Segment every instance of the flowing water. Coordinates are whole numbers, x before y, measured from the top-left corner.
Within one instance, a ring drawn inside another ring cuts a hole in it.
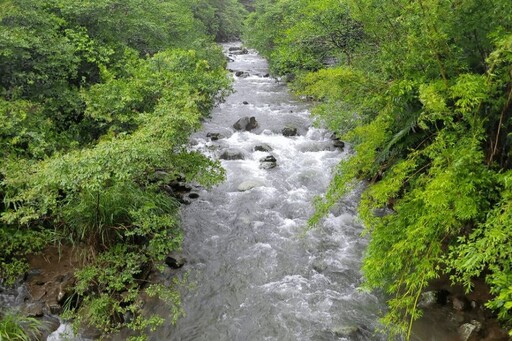
[[[248,54],[231,56],[230,69],[247,73],[234,78],[234,93],[214,111],[202,130],[192,137],[192,147],[216,159],[227,149],[234,149],[245,156],[243,160],[222,160],[228,179],[212,190],[199,190],[199,198],[183,209],[182,217],[185,236],[183,251],[188,263],[180,270],[168,270],[164,275],[169,282],[174,278],[187,278],[182,290],[184,315],[174,326],[169,320],[162,328],[150,335],[150,340],[209,341],[270,341],[385,340],[384,336],[375,332],[384,307],[383,299],[357,289],[361,283],[360,264],[366,242],[360,235],[362,230],[355,213],[358,196],[355,192],[340,203],[318,228],[305,233],[306,220],[313,212],[312,202],[315,196],[324,193],[331,177],[331,170],[348,154],[334,146],[330,132],[313,127],[307,105],[290,95],[285,85],[267,76],[268,68],[265,60],[250,50]],[[231,127],[239,118],[254,115],[260,126],[249,132],[237,132]],[[170,314],[167,305],[151,302],[145,307],[151,312],[165,316]],[[277,168],[260,169],[260,159],[272,154],[277,161]],[[455,340],[433,335],[428,325],[419,340]],[[239,185],[246,181],[255,181],[256,188],[239,192]],[[286,137],[281,133],[284,127],[297,128],[298,136]],[[215,141],[207,137],[208,133],[219,133],[226,137]],[[273,149],[269,152],[255,151],[255,146],[267,145]],[[240,44],[225,44],[225,51]],[[113,338],[121,341],[125,336]]]
[[[249,54],[231,56],[230,69],[249,73],[235,78],[234,93],[213,112],[211,119],[205,122],[203,130],[193,136],[194,148],[216,159],[227,148],[235,149],[246,155],[244,160],[222,160],[228,180],[213,189],[200,191],[200,197],[182,211],[185,236],[183,248],[187,263],[179,272],[188,274],[189,287],[183,290],[183,304],[186,315],[175,326],[169,325],[151,337],[156,340],[381,340],[375,333],[377,315],[382,307],[376,296],[358,291],[361,279],[360,264],[365,242],[360,236],[361,228],[354,213],[356,198],[349,198],[318,228],[303,235],[307,220],[313,211],[312,199],[325,191],[331,177],[331,170],[347,154],[334,147],[330,132],[313,127],[307,106],[289,94],[286,86],[267,76],[267,62],[251,50]],[[243,116],[254,116],[260,127],[249,132],[237,132],[230,127]],[[259,160],[270,154],[277,158],[277,168],[261,169]],[[238,191],[238,186],[248,179],[258,182],[260,186],[244,192]],[[297,128],[299,136],[285,137],[281,132],[284,127]],[[227,137],[216,141],[207,139],[207,133],[219,133]],[[272,152],[254,151],[255,145],[270,145]],[[165,307],[155,307],[154,311],[165,313]],[[227,44],[225,50],[235,45]]]

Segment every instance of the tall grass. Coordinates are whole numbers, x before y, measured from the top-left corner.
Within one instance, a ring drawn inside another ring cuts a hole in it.
[[[44,323],[34,318],[24,316],[17,312],[13,311],[9,311],[0,316],[0,341],[28,341],[36,339],[44,328]]]

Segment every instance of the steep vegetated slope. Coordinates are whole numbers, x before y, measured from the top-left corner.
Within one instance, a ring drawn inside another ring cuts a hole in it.
[[[170,299],[175,316],[179,315],[179,296],[163,287],[143,285],[148,268],[160,264],[169,252],[180,247],[182,236],[179,228],[177,200],[167,193],[171,189],[167,184],[178,181],[191,182],[209,186],[223,179],[223,171],[218,163],[185,148],[190,133],[197,129],[214,104],[228,93],[230,83],[225,71],[225,59],[214,41],[237,38],[245,9],[236,0],[103,0],[95,1],[51,0],[47,1],[21,0],[0,2],[0,213],[0,283],[7,286],[26,270],[25,256],[53,244],[71,244],[87,250],[83,267],[77,271],[74,292],[68,304],[68,315],[107,334],[124,326],[138,330],[157,325],[161,319],[141,317],[139,300],[142,287],[149,294],[161,294]],[[0,339],[14,337],[9,331],[12,314],[5,314],[0,325]]]
[[[247,23],[246,41],[268,57],[275,73],[295,75],[295,91],[317,101],[315,112],[320,121],[353,145],[355,153],[338,167],[328,192],[317,203],[317,212],[311,219],[312,226],[329,212],[329,208],[362,179],[368,181],[359,209],[370,239],[363,266],[367,289],[384,289],[390,295],[389,310],[384,320],[392,332],[408,335],[412,322],[420,316],[417,304],[422,292],[432,280],[445,273],[471,291],[474,279],[485,279],[493,296],[487,303],[508,330],[512,329],[512,74],[512,2],[505,0],[479,0],[457,1],[422,0],[414,1],[340,0],[259,0]]]

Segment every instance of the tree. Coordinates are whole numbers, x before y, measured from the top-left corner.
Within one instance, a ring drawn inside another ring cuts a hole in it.
[[[187,149],[188,138],[215,105],[229,93],[230,82],[225,69],[225,56],[209,34],[236,36],[241,13],[239,4],[233,1],[208,1],[203,3],[215,9],[215,21],[231,20],[225,31],[207,32],[208,23],[195,12],[194,4],[184,0],[175,1],[105,0],[89,2],[70,0],[47,1],[22,0],[0,2],[0,118],[4,124],[0,125],[0,244],[1,283],[11,283],[26,270],[25,255],[41,250],[52,243],[87,245],[94,255],[82,269],[77,269],[75,293],[68,306],[68,315],[80,322],[93,325],[106,334],[127,326],[140,332],[163,321],[159,318],[145,319],[141,313],[140,291],[168,299],[175,319],[182,313],[177,291],[159,286],[144,287],[144,275],[150,267],[159,268],[168,252],[181,248],[182,235],[179,226],[179,203],[165,190],[168,183],[178,180],[210,186],[222,180],[224,175],[219,163]],[[129,313],[135,317],[130,323],[119,317]]]
[[[443,273],[449,274],[454,282],[462,282],[471,291],[472,278],[485,278],[494,297],[486,305],[498,312],[506,327],[512,328],[510,251],[511,247],[510,220],[511,116],[512,9],[509,1],[472,0],[463,2],[434,0],[408,1],[347,0],[345,4],[352,21],[364,29],[358,49],[340,66],[301,75],[294,84],[296,91],[319,101],[315,113],[320,120],[354,146],[355,153],[338,167],[327,193],[317,201],[317,210],[310,223],[315,225],[343,195],[361,181],[368,182],[358,209],[370,240],[363,266],[367,289],[385,289],[390,296],[389,311],[384,320],[392,333],[410,335],[411,323],[422,314],[417,308],[418,298],[430,281]],[[272,16],[282,23],[302,11],[285,1],[272,2],[261,0],[248,22],[256,32],[249,39],[278,65],[281,57],[271,51],[304,55],[311,52],[310,45],[280,45],[290,25],[274,25],[270,40],[262,38],[266,23]],[[285,66],[284,70],[301,70],[302,59],[295,64]],[[323,4],[329,9],[335,8],[326,1],[314,2],[321,14]],[[333,33],[344,25],[335,24],[326,30]],[[381,215],[384,208],[389,214]]]

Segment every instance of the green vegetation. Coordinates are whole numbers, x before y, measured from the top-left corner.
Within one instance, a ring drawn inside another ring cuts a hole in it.
[[[214,41],[234,38],[239,34],[244,8],[234,0],[105,0],[93,1],[57,0],[0,1],[0,91],[0,247],[0,281],[9,284],[26,270],[25,255],[44,249],[49,243],[70,243],[89,249],[86,266],[77,272],[75,294],[68,303],[68,316],[109,333],[126,326],[140,331],[158,324],[159,318],[142,317],[139,303],[142,289],[167,297],[173,306],[172,313],[179,317],[179,295],[145,283],[148,269],[159,265],[170,251],[180,248],[182,237],[179,227],[178,202],[163,190],[164,185],[176,180],[211,186],[224,178],[220,164],[186,149],[189,135],[198,128],[213,106],[229,93],[230,82],[225,70],[225,58]],[[1,323],[9,323],[7,314]]]
[[[471,291],[473,278],[485,278],[494,297],[486,305],[496,312],[506,328],[512,330],[512,2],[505,0],[440,1],[436,0],[403,1],[349,0],[294,1],[290,0],[259,0],[247,23],[246,40],[269,58],[273,71],[282,74],[292,73],[298,77],[294,85],[297,92],[319,102],[314,112],[321,122],[352,144],[355,153],[339,165],[326,195],[317,202],[317,211],[310,221],[314,226],[343,195],[364,179],[367,183],[359,208],[370,241],[363,264],[367,289],[383,289],[389,296],[389,311],[383,320],[392,334],[409,335],[411,323],[422,314],[417,308],[418,298],[430,281],[444,273]],[[332,67],[324,66],[327,57],[334,57],[338,63]],[[384,208],[390,213],[382,215]]]
[[[11,311],[0,314],[0,341],[6,340],[17,341],[27,341],[32,340],[40,336],[43,325],[39,320],[21,315]]]

